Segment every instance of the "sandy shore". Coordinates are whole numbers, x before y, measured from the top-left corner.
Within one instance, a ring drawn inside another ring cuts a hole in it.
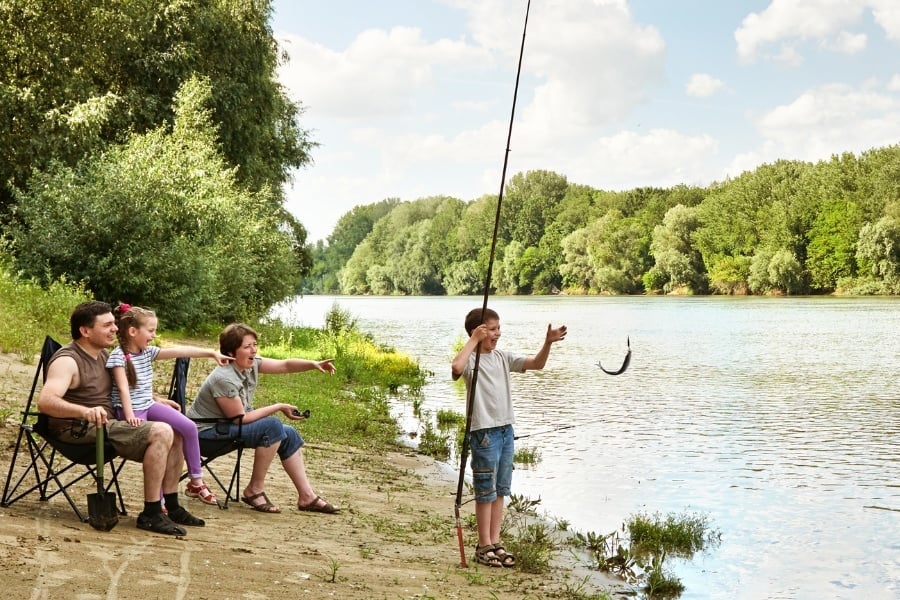
[[[560,565],[549,574],[533,575],[514,569],[491,569],[473,564],[474,534],[464,532],[469,568],[461,568],[453,509],[456,485],[432,460],[402,449],[382,455],[363,454],[356,449],[309,443],[304,452],[310,477],[320,494],[343,509],[337,516],[297,512],[295,493],[277,464],[271,471],[267,484],[269,498],[283,509],[281,514],[261,514],[236,501],[226,511],[184,497],[183,504],[207,522],[204,528],[191,528],[183,539],[138,530],[134,524],[141,507],[141,465],[128,462],[121,477],[128,513],[111,532],[97,531],[79,520],[61,496],[41,503],[35,493],[0,511],[0,571],[4,587],[0,597],[43,599],[189,598],[194,599],[241,600],[314,598],[366,599],[389,598],[573,598],[566,590],[603,591],[619,584],[601,574],[580,568],[563,551]],[[0,473],[5,483],[20,417],[34,373],[34,366],[22,364],[15,356],[0,353],[0,408],[5,407],[6,422],[0,426]],[[73,496],[86,512],[87,495],[95,491],[86,485],[75,489]],[[252,453],[248,453],[242,469],[243,482],[248,479]],[[589,578],[589,586],[581,587],[584,576]],[[473,510],[471,503],[463,507],[467,514]]]

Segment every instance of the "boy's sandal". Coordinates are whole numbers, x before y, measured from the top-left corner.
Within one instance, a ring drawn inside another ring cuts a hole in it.
[[[494,568],[503,568],[503,563],[494,550],[494,546],[490,544],[483,546],[476,546],[475,559],[476,562],[483,565]]]
[[[498,543],[499,544],[494,544],[493,549],[494,552],[501,562],[502,566],[508,568],[515,567],[516,561],[514,555],[506,551],[502,545]]]
[[[266,492],[261,492],[251,496],[242,496],[241,501],[250,506],[254,510],[266,513],[279,513],[282,511],[277,506],[271,503],[265,493]],[[264,502],[260,504],[254,504],[254,500],[262,497]]]
[[[204,503],[212,505],[219,505],[215,496],[209,489],[207,485],[204,483],[198,485],[188,482],[185,493],[188,497],[201,499],[200,500]]]

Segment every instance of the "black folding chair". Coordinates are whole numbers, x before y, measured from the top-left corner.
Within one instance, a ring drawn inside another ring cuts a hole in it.
[[[213,440],[200,438],[199,443],[201,458],[201,467],[205,469],[225,494],[225,502],[219,502],[219,508],[227,509],[230,500],[239,501],[241,458],[245,447],[242,437],[242,425],[243,415],[236,419],[222,418],[203,418],[193,419],[195,423],[212,423],[226,431],[236,422],[238,429],[237,437]],[[168,398],[178,403],[181,409],[182,413],[186,413],[186,391],[190,358],[177,358],[175,363],[168,393]],[[217,458],[227,455],[236,452],[235,463],[227,486],[210,464]],[[188,478],[188,473],[183,473],[181,480]]]
[[[51,356],[62,346],[48,335],[44,342],[28,400],[22,414],[17,440],[13,452],[0,506],[7,507],[36,491],[40,501],[48,501],[61,493],[82,522],[86,522],[87,518],[70,495],[70,487],[90,476],[96,492],[96,448],[94,444],[77,444],[64,442],[55,438],[49,430],[49,420],[47,416],[32,409],[39,378],[43,384]],[[120,514],[127,515],[118,480],[118,476],[125,463],[110,444],[106,442],[104,456],[110,467],[107,473],[105,491],[110,491],[114,486],[118,500]],[[71,423],[73,436],[78,438],[78,432],[87,432],[87,421],[76,419],[66,419]]]

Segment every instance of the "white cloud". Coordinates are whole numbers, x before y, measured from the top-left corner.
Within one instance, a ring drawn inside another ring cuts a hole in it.
[[[872,148],[894,144],[900,137],[900,100],[865,87],[857,89],[841,84],[831,84],[807,91],[788,104],[776,107],[757,120],[756,127],[768,142],[767,153],[782,158],[814,161],[827,158],[837,150],[859,152]]]
[[[725,84],[720,80],[708,74],[702,73],[692,74],[685,87],[685,91],[688,96],[702,98],[709,97],[725,89]]]
[[[772,0],[768,7],[760,13],[751,13],[744,18],[741,25],[734,33],[738,54],[742,61],[751,62],[757,59],[766,46],[790,39],[811,40],[826,40],[842,31],[846,25],[854,24],[860,20],[869,2],[848,0]]]
[[[866,34],[862,33],[858,34],[853,34],[842,30],[837,36],[833,43],[829,44],[831,48],[838,52],[846,54],[856,54],[865,50],[868,38]]]
[[[895,0],[872,0],[871,4],[875,21],[884,29],[888,38],[894,40],[900,40],[900,4]]]
[[[649,90],[663,84],[664,41],[656,28],[636,24],[624,1],[574,2],[567,0],[550,0],[532,5],[523,62],[523,76],[532,76],[538,81],[531,104],[523,108],[523,117],[528,120],[550,119],[554,122],[548,126],[560,134],[588,127],[599,127],[630,112],[635,104],[649,97]],[[510,4],[504,0],[467,0],[454,3],[469,10],[468,23],[474,39],[486,48],[502,50],[509,60],[509,72],[513,73],[522,37],[523,15],[510,13]]]
[[[719,143],[709,135],[687,135],[671,129],[654,129],[643,135],[632,131],[625,131],[593,140],[585,150],[577,156],[568,157],[565,168],[558,171],[567,174],[569,180],[605,190],[620,190],[646,186],[670,187],[681,183],[702,185],[708,184],[715,174],[708,170],[718,152]]]
[[[900,74],[895,74],[891,79],[887,85],[887,89],[890,91],[900,91]]]
[[[417,95],[433,84],[437,68],[465,67],[469,72],[481,70],[492,62],[490,55],[481,48],[463,42],[443,39],[432,43],[423,40],[420,29],[396,26],[389,31],[372,29],[364,31],[343,51],[336,51],[294,35],[280,35],[279,42],[291,59],[279,69],[279,79],[293,95],[318,115],[343,118],[370,118],[375,115],[404,114],[414,107]]]

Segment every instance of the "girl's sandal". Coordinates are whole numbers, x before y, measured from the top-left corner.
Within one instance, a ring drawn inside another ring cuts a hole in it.
[[[494,553],[501,562],[502,566],[506,568],[510,568],[515,567],[516,563],[515,556],[505,550],[505,548],[500,543],[494,544],[493,549]]]
[[[201,500],[204,503],[212,505],[218,505],[215,495],[210,491],[205,483],[196,485],[189,482],[186,487],[185,493],[188,497],[197,498]]]
[[[475,546],[475,561],[480,564],[495,568],[502,568],[503,564],[501,560],[494,551],[494,547],[491,543],[486,546]]]

